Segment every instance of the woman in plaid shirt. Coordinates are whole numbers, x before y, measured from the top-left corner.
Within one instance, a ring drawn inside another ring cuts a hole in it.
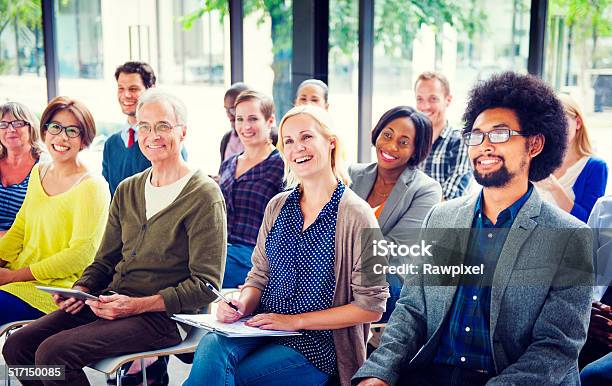
[[[236,131],[245,151],[225,159],[220,168],[220,186],[226,202],[228,222],[228,240],[227,257],[223,288],[234,288],[244,283],[245,278],[251,267],[251,256],[263,218],[265,209],[270,199],[283,189],[284,163],[278,151],[271,143],[270,134],[275,122],[275,109],[273,101],[265,95],[255,91],[247,90],[238,95],[234,106],[236,110]]]

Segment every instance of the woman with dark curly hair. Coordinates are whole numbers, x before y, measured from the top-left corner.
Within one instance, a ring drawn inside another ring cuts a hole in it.
[[[607,181],[608,169],[605,161],[595,156],[590,142],[586,123],[580,107],[572,97],[566,94],[559,94],[559,98],[563,104],[568,124],[568,144],[561,166],[546,178],[538,182],[537,186],[544,199],[558,206],[582,221],[586,223],[595,203],[605,192]]]

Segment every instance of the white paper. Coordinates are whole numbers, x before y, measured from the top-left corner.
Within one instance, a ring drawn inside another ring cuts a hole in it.
[[[301,332],[291,331],[265,330],[245,325],[245,323],[250,317],[243,318],[233,323],[225,323],[218,321],[214,315],[210,314],[175,314],[173,317],[174,320],[185,323],[192,326],[205,329],[230,337],[249,337],[284,336],[290,336],[301,335]]]

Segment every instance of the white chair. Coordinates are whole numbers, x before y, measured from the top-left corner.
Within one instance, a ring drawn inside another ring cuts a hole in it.
[[[103,373],[108,377],[114,373],[116,377],[116,385],[121,386],[122,366],[129,362],[140,360],[142,369],[143,385],[147,384],[146,368],[144,365],[144,359],[150,357],[174,355],[188,353],[194,353],[201,339],[207,332],[206,330],[193,327],[186,335],[182,342],[174,346],[163,349],[124,355],[101,360],[89,365],[88,367]]]
[[[104,359],[88,365],[88,367],[103,373],[108,377],[115,373],[116,379],[116,385],[121,386],[122,366],[129,362],[140,360],[141,362],[143,385],[147,384],[146,368],[144,365],[144,359],[159,356],[165,356],[189,353],[194,353],[201,339],[209,331],[202,329],[193,327],[186,335],[181,343],[177,345],[163,349],[137,353],[128,354]],[[240,293],[238,289],[225,289],[220,292],[231,298]],[[215,308],[212,304],[204,313],[213,312]]]
[[[11,333],[20,328],[26,325],[33,320],[22,320],[20,321],[10,322],[0,326],[0,337],[4,336],[6,340],[9,337]],[[8,367],[5,366],[5,382],[6,386],[10,386],[11,382],[8,372]]]

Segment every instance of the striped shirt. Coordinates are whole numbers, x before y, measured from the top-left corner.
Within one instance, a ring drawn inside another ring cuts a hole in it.
[[[244,173],[236,179],[236,169],[239,154],[226,159],[221,165],[219,183],[226,203],[227,217],[228,242],[252,246],[256,244],[259,229],[263,220],[265,209],[270,199],[283,190],[284,163],[278,150],[274,149],[267,158]]]
[[[17,184],[6,186],[0,184],[0,230],[8,230],[12,225],[19,210],[20,209],[25,198],[30,178],[29,173],[24,180]]]
[[[467,148],[463,141],[460,130],[454,129],[447,125],[433,144],[431,152],[427,158],[420,166],[425,173],[439,182],[442,188],[443,198],[448,200],[462,196],[466,193],[472,177],[472,172],[469,158]]]

